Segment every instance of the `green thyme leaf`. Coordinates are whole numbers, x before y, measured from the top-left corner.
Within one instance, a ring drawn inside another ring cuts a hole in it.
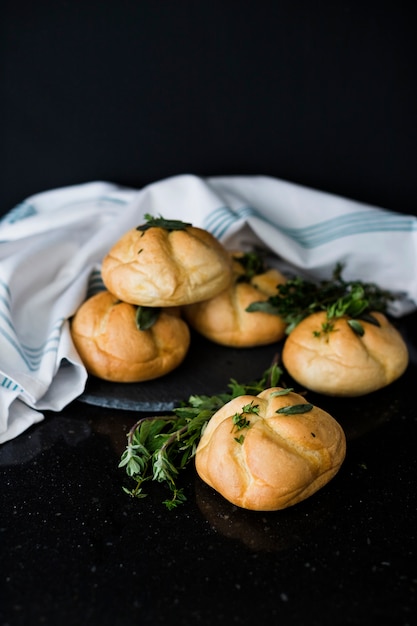
[[[142,331],[150,329],[155,323],[160,315],[161,309],[156,307],[138,306],[136,312],[135,320],[137,329]]]
[[[265,254],[260,251],[253,251],[249,252],[246,252],[241,255],[232,256],[234,261],[240,264],[244,271],[242,275],[238,277],[237,282],[250,282],[250,280],[256,276],[265,272],[266,271]]]
[[[322,336],[323,335],[327,335],[335,330],[333,321],[327,320],[321,324],[321,330],[313,330],[313,336],[318,338]]]
[[[180,230],[184,230],[189,227],[193,224],[184,222],[180,220],[174,220],[166,219],[161,216],[155,217],[149,214],[145,214],[146,223],[136,227],[136,230],[145,231],[153,227],[157,227],[162,228],[170,232]]]
[[[233,417],[232,416],[232,421],[234,426],[234,430],[240,430],[244,428],[249,428],[251,424],[249,419],[248,421],[246,415],[251,414],[259,414],[259,405],[255,405],[252,401],[250,404],[244,405],[239,413],[235,413]]]
[[[184,494],[183,489],[175,489],[173,492],[172,498],[164,500],[163,503],[170,510],[174,509],[175,508],[180,504],[186,501],[186,497]]]
[[[275,412],[279,414],[291,415],[300,414],[308,412],[313,409],[313,405],[308,403],[302,403],[302,404],[283,406]]]
[[[235,428],[235,429],[240,430],[244,428],[248,428],[250,425],[250,421],[245,417],[243,413],[237,413],[233,415],[232,421]]]
[[[271,387],[275,387],[278,385],[282,372],[282,370],[275,364],[270,368],[268,376],[269,376],[269,384],[265,386]]]
[[[271,296],[268,300],[262,301],[257,301],[250,303],[246,309],[247,312],[261,312],[268,313],[274,315],[280,315],[281,308],[280,304],[282,304],[276,300],[277,296]],[[278,285],[277,290],[281,291]]]
[[[246,413],[259,414],[259,405],[256,405],[252,402],[242,407],[242,413]]]
[[[346,320],[348,324],[352,329],[358,336],[363,336],[365,332],[363,327],[361,323],[357,320],[353,319]]]
[[[285,388],[271,393],[271,397],[275,397],[287,395],[293,391],[295,389],[291,388]]]

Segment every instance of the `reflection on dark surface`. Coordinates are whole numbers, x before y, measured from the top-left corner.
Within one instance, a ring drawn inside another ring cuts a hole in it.
[[[383,424],[397,417],[402,404],[401,391],[408,377],[405,373],[403,380],[394,382],[390,386],[365,396],[353,398],[336,398],[324,396],[308,392],[306,396],[313,403],[328,412],[340,423],[344,430],[348,444],[349,442],[378,428]]]
[[[319,498],[314,496],[307,501],[286,509],[274,512],[258,512],[246,510],[235,506],[226,500],[202,481],[197,478],[195,482],[195,492],[197,505],[205,518],[216,532],[229,539],[239,541],[253,552],[277,552],[288,549],[307,540],[308,536],[319,526],[323,524],[331,515],[336,502],[326,498]]]
[[[40,453],[44,452],[58,444],[70,447],[76,447],[96,433],[108,439],[117,456],[121,455],[126,445],[126,438],[127,432],[137,419],[137,413],[124,412],[120,413],[114,410],[97,407],[83,407],[83,411],[80,416],[79,406],[76,402],[65,408],[63,413],[57,414],[46,412],[44,420],[30,428],[27,432],[16,438],[1,445],[0,450],[0,466],[21,465],[29,462],[37,457]],[[77,413],[79,417],[71,417]]]
[[[127,434],[131,426],[135,424],[140,414],[133,412],[123,412],[122,415],[117,410],[108,410],[97,408],[95,411],[95,416],[91,421],[91,427],[95,433],[102,435],[110,440],[113,449],[119,458],[123,452],[127,443]]]
[[[413,366],[417,364],[417,314],[413,313],[403,317],[393,322],[403,337],[407,344],[409,352],[410,362]]]
[[[58,416],[52,416],[31,429],[26,433],[0,446],[0,466],[19,465],[26,463],[35,458],[40,453],[52,447],[60,440],[66,445],[73,447],[89,437],[91,433],[91,427],[87,421],[81,421],[70,417]]]

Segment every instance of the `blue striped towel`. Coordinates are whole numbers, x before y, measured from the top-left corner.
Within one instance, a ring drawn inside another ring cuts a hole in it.
[[[85,298],[101,288],[100,262],[112,244],[127,230],[143,222],[145,213],[191,222],[210,231],[231,249],[248,248],[254,244],[263,244],[276,258],[277,266],[292,273],[302,273],[318,279],[330,278],[337,262],[344,264],[345,280],[361,279],[398,293],[399,297],[391,311],[396,316],[415,310],[417,302],[417,218],[370,206],[270,177],[250,176],[201,178],[193,175],[179,175],[157,182],[138,190],[99,181],[52,190],[32,196],[10,211],[0,222],[0,443],[12,439],[43,418],[43,410],[59,411],[83,392],[87,375],[71,341],[68,320]]]

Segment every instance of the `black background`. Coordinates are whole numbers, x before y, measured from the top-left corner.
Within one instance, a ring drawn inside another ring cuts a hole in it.
[[[174,174],[191,173],[201,175],[268,174],[405,213],[416,213],[416,44],[413,2],[384,2],[281,0],[274,1],[119,0],[70,2],[65,0],[15,0],[4,3],[1,11],[2,81],[0,213],[4,213],[29,195],[55,187],[101,179],[137,187]]]

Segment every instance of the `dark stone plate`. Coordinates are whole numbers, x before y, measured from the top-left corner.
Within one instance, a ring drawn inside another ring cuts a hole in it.
[[[212,395],[228,391],[228,384],[232,378],[241,383],[246,383],[260,378],[281,351],[281,343],[263,347],[247,348],[229,348],[217,345],[193,333],[189,351],[183,363],[177,369],[163,377],[150,381],[138,383],[112,383],[91,376],[84,392],[78,399],[83,402],[104,407],[128,410],[161,412],[172,410],[182,401],[187,401],[190,395]]]

